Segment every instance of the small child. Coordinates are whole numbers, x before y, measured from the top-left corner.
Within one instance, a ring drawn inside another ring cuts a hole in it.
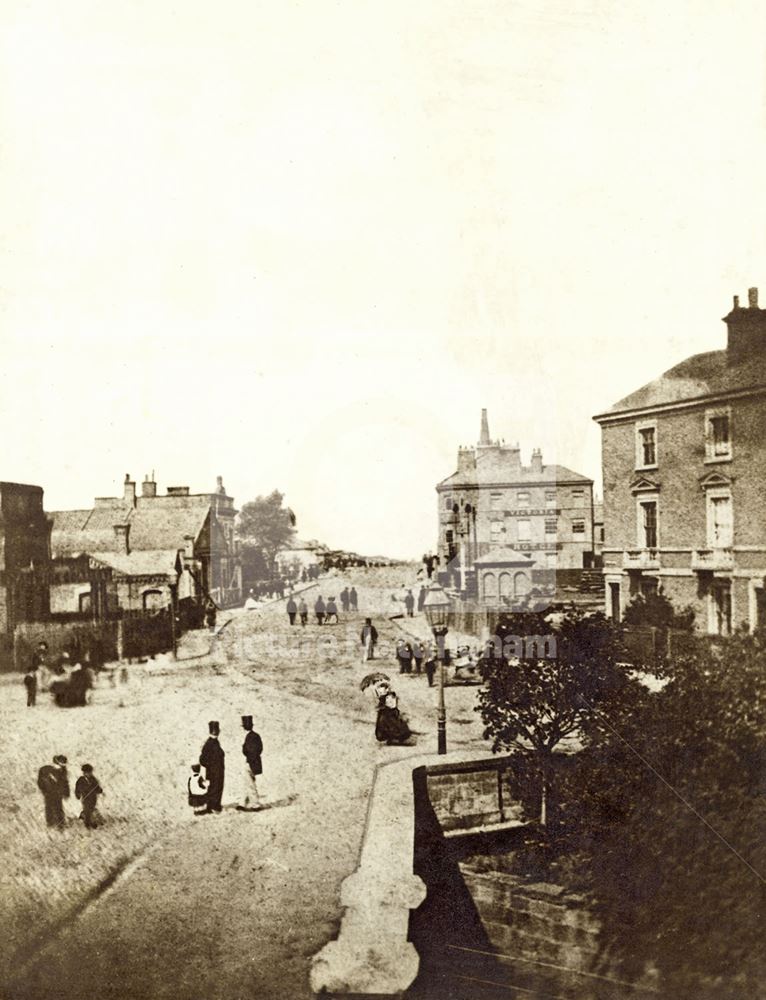
[[[204,808],[207,804],[207,783],[201,772],[201,766],[198,764],[194,764],[190,767],[192,772],[187,782],[188,792],[188,802],[191,807],[195,808]]]
[[[82,765],[82,774],[77,780],[75,787],[75,796],[80,801],[82,808],[81,816],[87,829],[94,829],[100,825],[102,821],[97,808],[97,800],[99,795],[104,794],[98,780],[93,773],[93,766],[87,763]]]

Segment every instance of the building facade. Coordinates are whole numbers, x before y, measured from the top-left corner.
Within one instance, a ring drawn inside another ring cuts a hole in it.
[[[173,601],[202,603],[210,599],[220,606],[240,603],[242,586],[239,545],[234,536],[235,509],[233,499],[227,495],[220,476],[214,493],[191,494],[187,486],[168,487],[165,495],[158,495],[155,479],[146,476],[138,496],[135,482],[125,477],[123,497],[97,498],[90,509],[53,512],[51,544],[54,577],[53,602],[57,612],[98,614],[118,610],[156,610],[170,605]],[[94,581],[100,581],[96,591]]]
[[[750,289],[747,308],[735,296],[734,307],[724,319],[728,332],[726,349],[694,355],[595,418],[601,427],[604,486],[604,571],[606,612],[618,619],[634,595],[661,588],[675,605],[694,607],[697,628],[712,634],[728,634],[741,625],[751,630],[766,625],[766,508],[763,501],[766,478],[766,310],[759,308],[757,289]]]
[[[475,585],[479,596],[488,603],[521,595],[519,588],[531,589],[534,575],[546,570],[549,576],[560,570],[577,570],[594,565],[593,480],[560,465],[545,465],[540,449],[533,450],[529,465],[523,465],[519,445],[509,446],[489,438],[487,411],[483,409],[479,442],[476,447],[459,448],[456,472],[438,484],[438,553],[440,565],[464,567],[465,573],[472,573],[479,560],[493,566],[512,556],[524,556],[514,572],[492,574],[487,568],[488,588],[478,580]]]

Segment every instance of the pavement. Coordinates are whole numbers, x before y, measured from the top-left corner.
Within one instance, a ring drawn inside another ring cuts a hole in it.
[[[52,724],[70,727],[55,738],[87,744],[81,726],[128,726],[135,736],[97,745],[113,775],[104,809],[109,823],[89,840],[82,830],[64,832],[54,846],[41,841],[41,852],[61,851],[51,877],[66,863],[67,851],[94,851],[113,834],[128,787],[121,788],[120,761],[129,768],[133,746],[146,774],[119,817],[126,845],[135,827],[145,824],[130,860],[101,880],[102,891],[81,894],[81,903],[61,922],[40,927],[30,946],[17,948],[2,991],[7,1000],[53,1000],[177,998],[300,1000],[311,997],[308,979],[311,957],[336,936],[342,913],[339,886],[357,868],[372,778],[377,765],[436,748],[436,689],[428,688],[424,677],[396,677],[395,685],[413,728],[421,733],[418,748],[383,748],[374,741],[374,704],[359,689],[359,680],[373,665],[362,662],[357,636],[367,613],[376,621],[384,647],[402,635],[389,583],[357,573],[349,578],[360,592],[360,611],[337,626],[289,626],[282,601],[257,612],[238,612],[197,667],[163,668],[161,677],[146,676],[133,689],[132,701],[73,710],[45,709]],[[206,718],[219,718],[228,769],[223,814],[193,818],[180,793],[184,763],[206,736]],[[264,776],[259,782],[268,807],[254,814],[236,811],[242,769],[240,715],[251,713],[264,740]],[[448,693],[448,733],[451,748],[486,748],[474,706],[476,688],[451,688]],[[31,924],[19,891],[4,916],[21,929]],[[22,815],[31,832],[41,809],[33,790],[22,802]],[[337,597],[345,579],[320,580],[316,591]],[[36,886],[38,913],[47,920],[56,908],[45,909],[45,887]],[[392,655],[373,664],[395,676],[396,662]],[[30,728],[38,757],[44,753],[45,736]]]

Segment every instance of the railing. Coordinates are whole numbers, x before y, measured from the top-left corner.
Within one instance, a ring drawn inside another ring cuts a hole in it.
[[[660,569],[659,551],[655,548],[642,548],[640,549],[632,549],[623,551],[623,569],[630,570],[641,570]]]
[[[717,548],[696,549],[692,551],[691,562],[692,569],[696,571],[727,571],[733,569],[734,563],[733,549],[727,547]]]

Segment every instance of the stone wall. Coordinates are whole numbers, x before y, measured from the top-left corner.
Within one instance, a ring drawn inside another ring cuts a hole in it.
[[[489,943],[499,956],[528,971],[536,969],[563,995],[583,1000],[618,1000],[656,995],[656,975],[648,968],[637,976],[626,974],[602,939],[600,921],[588,910],[585,898],[550,883],[529,883],[518,876],[487,870],[480,861],[465,861],[458,864],[464,882],[478,913]]]
[[[522,823],[525,818],[525,812],[510,758],[495,757],[480,761],[474,761],[449,765],[434,765],[428,768],[426,778],[429,801],[442,831],[465,830],[504,823]]]

